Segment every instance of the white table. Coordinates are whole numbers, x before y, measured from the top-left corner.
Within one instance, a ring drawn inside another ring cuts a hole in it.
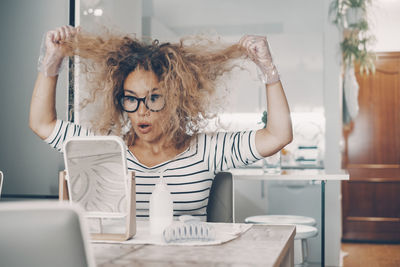
[[[181,246],[141,245],[111,244],[91,243],[93,249],[96,261],[98,267],[141,266],[163,266],[167,267],[196,266],[254,266],[285,267],[292,267],[294,262],[293,251],[295,231],[295,227],[286,225],[254,225],[252,228],[234,240],[219,245],[205,246]]]
[[[338,173],[329,173],[322,169],[284,169],[277,173],[267,173],[261,168],[241,168],[237,169],[233,169],[229,170],[233,175],[234,179],[247,180],[301,180],[318,181],[341,180],[349,180],[349,174],[346,172],[344,170]]]
[[[260,181],[271,180],[302,181],[306,180],[318,183],[321,183],[321,266],[325,266],[325,184],[327,181],[338,180],[349,180],[349,174],[343,170],[337,173],[329,173],[322,169],[284,169],[277,173],[266,173],[264,169],[260,168],[244,168],[240,169],[234,169],[230,170],[233,176],[233,180],[262,180]]]

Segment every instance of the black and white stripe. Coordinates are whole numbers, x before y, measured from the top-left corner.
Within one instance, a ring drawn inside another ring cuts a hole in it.
[[[148,218],[149,198],[162,172],[170,191],[174,202],[174,216],[189,214],[200,217],[204,222],[206,219],[206,209],[213,179],[216,173],[241,166],[249,164],[261,158],[257,152],[255,146],[255,131],[244,132],[221,132],[209,134],[199,134],[193,141],[190,147],[173,159],[151,167],[146,166],[138,161],[134,155],[128,150],[127,157],[127,163],[128,169],[135,172],[136,186],[136,194],[137,218]],[[58,120],[53,132],[45,141],[60,152],[64,142],[68,137],[75,136],[85,136],[94,135],[93,132],[80,126],[69,122]]]

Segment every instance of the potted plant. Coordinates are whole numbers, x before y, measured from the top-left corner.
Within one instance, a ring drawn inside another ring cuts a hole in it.
[[[340,46],[342,52],[343,76],[343,103],[344,109],[343,113],[344,123],[347,124],[358,115],[358,94],[359,86],[355,77],[356,67],[359,69],[360,74],[372,72],[376,72],[374,63],[375,55],[368,50],[368,45],[376,38],[370,33],[368,15],[368,9],[372,0],[333,0],[330,5],[329,14],[333,16],[332,21],[342,33],[342,39]]]
[[[375,57],[373,53],[368,50],[368,44],[374,41],[374,37],[370,32],[369,23],[367,15],[368,8],[371,4],[371,0],[332,0],[329,11],[330,15],[333,16],[332,21],[342,32],[343,39],[340,45],[342,53],[344,67],[353,66],[354,64],[359,66],[360,73],[366,72],[367,74],[371,71],[375,71],[374,61]]]
[[[375,72],[374,60],[375,58],[374,54],[367,49],[367,44],[371,41],[373,37],[369,36],[365,36],[360,38],[359,34],[356,32],[348,32],[344,37],[342,42],[340,44],[341,50],[342,52],[343,62],[345,66],[352,66],[355,64],[359,66],[360,73],[364,73],[364,70],[368,75],[370,71]]]
[[[347,26],[350,27],[357,27],[358,24],[366,21],[367,9],[368,6],[371,2],[371,0],[343,0],[343,4],[346,8],[345,10]]]
[[[360,23],[364,23],[368,21],[367,16],[367,10],[370,4],[371,4],[371,0],[333,0],[330,5],[329,10],[330,15],[333,16],[332,22],[341,28],[358,28]]]

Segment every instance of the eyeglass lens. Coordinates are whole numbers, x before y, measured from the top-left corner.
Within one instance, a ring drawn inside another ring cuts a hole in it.
[[[147,96],[143,98],[139,98],[132,96],[122,96],[121,101],[122,107],[125,111],[130,112],[136,112],[140,104],[140,102],[144,102],[146,108],[152,111],[159,111],[164,108],[165,102],[164,95],[156,93],[152,93]]]

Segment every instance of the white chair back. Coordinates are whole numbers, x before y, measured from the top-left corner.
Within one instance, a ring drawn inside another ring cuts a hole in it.
[[[94,267],[95,263],[93,254],[90,245],[86,222],[79,207],[68,203],[63,203],[50,201],[18,202],[6,202],[0,203],[0,266],[15,267],[25,266],[36,267],[50,266],[65,267]]]

